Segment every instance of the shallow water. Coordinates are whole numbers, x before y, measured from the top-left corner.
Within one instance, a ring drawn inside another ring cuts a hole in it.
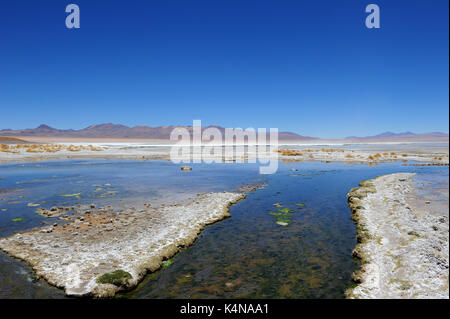
[[[260,180],[256,167],[248,168],[236,166],[232,167],[228,164],[214,165],[199,165],[191,172],[182,172],[178,165],[162,161],[141,162],[137,161],[89,161],[64,161],[0,165],[0,237],[8,236],[19,230],[41,226],[43,220],[51,224],[58,219],[49,219],[39,216],[35,212],[38,207],[48,208],[55,206],[68,206],[87,205],[94,203],[98,206],[112,205],[116,209],[132,207],[141,208],[146,203],[156,205],[185,199],[199,193],[228,190],[234,190],[243,183],[250,183]],[[19,222],[12,222],[18,218],[24,218]],[[29,207],[28,204],[39,205]]]
[[[246,164],[195,164],[192,172],[181,172],[178,165],[160,161],[143,162],[137,161],[58,161],[24,164],[0,165],[0,236],[7,236],[17,231],[42,225],[43,220],[49,223],[55,222],[35,214],[36,207],[28,207],[27,203],[39,203],[44,208],[82,204],[111,205],[117,209],[131,206],[139,207],[146,203],[156,204],[181,200],[198,193],[237,189],[241,184],[266,183],[266,187],[248,194],[247,198],[231,207],[231,218],[207,227],[193,245],[173,258],[173,264],[147,277],[137,288],[117,297],[140,298],[340,298],[350,283],[350,275],[358,265],[350,256],[355,244],[355,230],[346,201],[346,194],[362,180],[394,172],[418,172],[431,178],[435,175],[448,177],[448,167],[414,167],[393,163],[370,167],[366,165],[348,165],[341,163],[281,163],[277,175],[258,175],[258,166]],[[32,273],[27,265],[0,252],[0,298],[24,297],[28,298],[63,297],[63,292],[40,281],[35,283]],[[289,226],[279,226],[271,213],[286,208],[291,209]],[[274,207],[277,202],[283,207]],[[14,222],[17,217],[24,220]]]

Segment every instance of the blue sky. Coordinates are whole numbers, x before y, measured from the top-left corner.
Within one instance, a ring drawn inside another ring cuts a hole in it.
[[[0,128],[20,128],[35,127],[43,123],[59,128],[83,128],[89,125],[109,122],[130,125],[190,125],[193,119],[201,119],[204,124],[215,124],[227,127],[273,127],[311,136],[337,138],[352,135],[371,135],[386,131],[448,131],[449,109],[449,40],[448,1],[354,0],[339,1],[233,0],[95,1],[91,0],[23,1],[3,0],[0,13]],[[371,3],[379,4],[381,11],[381,29],[365,28],[365,6]],[[65,28],[65,6],[70,3],[78,4],[81,11],[81,29]]]

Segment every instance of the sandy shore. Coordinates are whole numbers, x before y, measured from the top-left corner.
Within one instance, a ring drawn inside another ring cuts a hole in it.
[[[357,285],[346,292],[348,298],[449,298],[449,227],[448,204],[448,185],[443,188],[429,192],[426,196],[419,194],[418,185],[415,174],[405,173],[398,173],[383,176],[370,180],[362,182],[359,188],[352,189],[348,195],[348,201],[353,213],[352,217],[357,224],[358,244],[354,251],[354,255],[360,259],[362,263],[361,269],[353,274],[353,278]]]
[[[64,289],[67,295],[79,296],[108,297],[112,296],[118,291],[135,286],[147,272],[152,272],[165,265],[174,254],[192,244],[205,226],[229,216],[229,206],[246,197],[244,193],[223,192],[202,194],[186,202],[169,206],[161,206],[156,208],[148,207],[144,210],[129,209],[119,212],[114,211],[107,207],[97,209],[93,207],[78,214],[64,216],[64,207],[54,211],[55,217],[62,213],[60,224],[36,229],[31,231],[19,233],[7,238],[0,239],[0,248],[11,255],[28,262],[38,276],[47,280],[50,284]]]

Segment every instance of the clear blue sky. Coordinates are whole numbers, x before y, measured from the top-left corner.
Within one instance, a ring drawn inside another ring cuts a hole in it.
[[[84,0],[30,1],[2,0],[0,11],[0,128],[29,128],[44,123],[57,128],[82,128],[92,124],[110,122],[128,125],[190,125],[193,119],[201,119],[204,124],[215,124],[227,127],[275,127],[311,136],[336,138],[351,135],[370,135],[386,131],[448,131],[449,109],[449,9],[447,0],[387,0],[304,1],[298,0],[200,0],[116,1]],[[365,5],[377,3],[381,9],[381,29],[365,29]],[[68,30],[65,26],[65,6],[70,3],[78,4],[81,11],[81,28]]]

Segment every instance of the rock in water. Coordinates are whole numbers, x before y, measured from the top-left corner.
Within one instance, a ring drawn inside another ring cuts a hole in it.
[[[184,171],[192,171],[192,167],[188,166],[181,166],[181,170]]]

